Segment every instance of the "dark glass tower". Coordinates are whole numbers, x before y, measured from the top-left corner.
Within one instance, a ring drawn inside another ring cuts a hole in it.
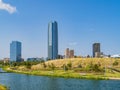
[[[58,55],[58,28],[57,23],[55,20],[54,22],[50,22],[48,25],[48,59],[57,59]]]
[[[21,61],[21,42],[16,41],[12,41],[12,43],[10,43],[10,61],[14,61],[19,62]]]
[[[93,57],[95,57],[95,53],[100,53],[101,52],[100,49],[100,43],[94,43],[93,46]]]

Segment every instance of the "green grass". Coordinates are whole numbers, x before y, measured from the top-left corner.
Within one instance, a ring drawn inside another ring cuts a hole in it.
[[[113,66],[112,67],[118,69],[120,68],[120,59],[108,58],[73,58],[71,59],[66,59],[58,60],[54,60],[48,61],[44,63],[46,66],[46,68],[43,67],[43,64],[33,65],[30,70],[25,67],[27,66],[23,66],[11,67],[14,69],[8,69],[9,67],[4,68],[4,70],[7,70],[8,72],[12,72],[24,74],[34,75],[45,76],[55,77],[72,78],[89,79],[105,79],[116,78],[120,78],[120,73],[114,72],[110,72],[109,68],[108,70],[107,67]],[[92,63],[94,67],[95,64],[100,65],[98,69],[101,69],[97,71],[99,71],[98,73],[96,70],[96,72],[92,70],[92,71],[89,70],[90,68],[87,70],[87,67]],[[72,67],[71,69],[73,70],[69,70],[65,72],[66,71],[62,70],[63,68],[62,66],[67,64],[71,62],[72,63]],[[55,66],[55,70],[53,72],[49,66],[50,65],[53,64]],[[118,64],[119,65],[114,66],[111,65],[117,60]],[[106,71],[104,75],[104,69],[106,67]],[[80,66],[81,64],[82,68],[78,68],[78,66]]]
[[[97,80],[101,79],[99,80],[109,79],[103,75],[96,75],[92,73],[87,73],[84,75],[83,75],[79,73],[77,73],[72,70],[65,71],[63,70],[59,70],[49,71],[35,70],[34,71],[32,70],[28,71],[30,70],[26,71],[14,70],[6,70],[9,72],[13,72],[23,74],[34,75],[43,76],[56,77],[67,78],[71,78],[84,79],[95,79]]]

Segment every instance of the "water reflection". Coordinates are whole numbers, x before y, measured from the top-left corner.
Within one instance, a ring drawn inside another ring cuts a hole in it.
[[[89,80],[71,79],[57,78],[43,77],[39,76],[25,75],[21,74],[7,73],[1,73],[0,76],[0,83],[9,86],[11,90],[120,90],[120,81],[114,80]]]

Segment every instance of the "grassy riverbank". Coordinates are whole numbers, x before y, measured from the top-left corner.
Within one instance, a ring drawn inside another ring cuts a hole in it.
[[[38,71],[33,70],[35,71],[28,70],[28,71],[14,70],[7,69],[8,73],[9,72],[17,73],[30,75],[45,76],[54,77],[69,78],[83,79],[87,79],[102,80],[110,80],[108,79],[116,80],[120,80],[120,73],[115,72],[117,73],[110,73],[106,72],[105,74],[99,73],[77,73],[72,70],[66,71],[66,72],[63,70],[48,71],[42,71],[36,70]]]
[[[0,85],[0,90],[7,90],[6,86],[2,85]]]
[[[24,71],[19,70],[15,70],[7,69],[8,72],[12,72],[17,73],[30,75],[45,76],[54,77],[69,78],[85,79],[95,79],[97,80],[101,79],[99,80],[109,79],[103,75],[99,74],[98,76],[96,73],[96,76],[94,72],[94,74],[92,73],[77,73],[72,70],[67,71],[61,70],[48,71],[36,70],[37,71],[33,70],[35,71],[30,70]]]
[[[120,59],[106,58],[74,58],[70,59],[56,60],[55,60],[44,62],[41,63],[36,65],[31,65],[31,63],[26,62],[24,66],[23,64],[18,66],[15,63],[15,66],[5,68],[5,70],[9,72],[13,72],[17,73],[33,75],[46,76],[55,77],[70,78],[87,79],[118,79],[120,78],[120,74],[119,70],[120,66]]]

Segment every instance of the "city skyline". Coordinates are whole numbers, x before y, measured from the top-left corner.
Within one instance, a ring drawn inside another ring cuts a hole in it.
[[[30,1],[34,3],[29,3],[28,0],[9,0],[11,1],[4,0],[0,0],[0,5],[6,4],[8,4],[11,6],[7,7],[2,7],[0,6],[0,44],[1,42],[0,49],[0,59],[2,58],[9,57],[9,43],[12,41],[16,41],[14,40],[21,41],[23,44],[23,58],[32,57],[47,57],[47,34],[48,22],[55,20],[58,22],[59,26],[59,54],[64,54],[64,51],[67,47],[75,50],[75,54],[78,55],[92,55],[92,44],[96,42],[102,43],[101,44],[101,50],[106,54],[119,54],[120,52],[120,47],[119,49],[120,44],[119,39],[120,29],[119,25],[120,21],[120,13],[119,11],[120,7],[119,5],[120,1],[108,0],[104,1],[98,0],[90,0],[92,1],[84,0],[70,0],[69,2],[66,0],[62,0],[58,1],[54,0],[50,2],[49,0],[40,0]],[[7,8],[11,8],[9,10],[5,9]]]

